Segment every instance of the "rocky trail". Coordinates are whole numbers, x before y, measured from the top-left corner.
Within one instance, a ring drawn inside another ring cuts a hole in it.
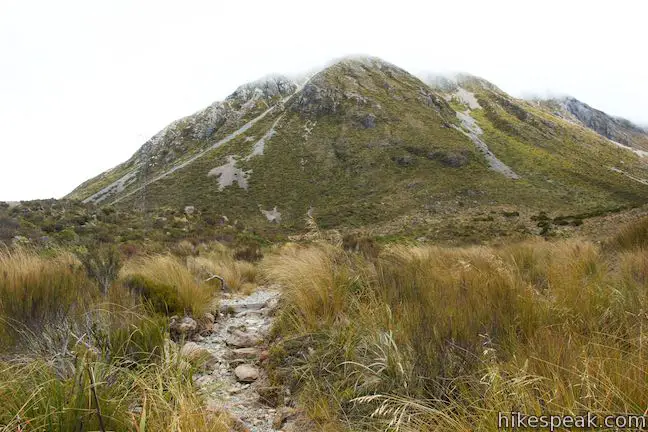
[[[277,306],[280,294],[276,287],[265,287],[245,297],[226,296],[220,300],[220,315],[216,317],[211,331],[185,344],[182,350],[209,351],[210,360],[205,371],[196,376],[196,384],[206,397],[208,408],[215,410],[223,410],[232,414],[237,420],[236,430],[254,432],[291,431],[295,409],[290,407],[290,396],[283,388],[270,386],[262,364],[268,356],[267,348],[261,344],[271,327],[273,319],[272,315]]]

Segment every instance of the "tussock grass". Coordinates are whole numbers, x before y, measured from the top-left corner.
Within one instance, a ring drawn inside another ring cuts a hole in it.
[[[606,242],[607,246],[613,249],[620,250],[628,250],[640,248],[646,248],[648,245],[648,218],[644,218],[632,222],[626,225],[614,236]]]
[[[205,431],[222,432],[230,430],[230,421],[226,414],[208,409],[192,382],[193,364],[168,337],[168,317],[153,312],[121,283],[90,278],[85,268],[73,255],[58,250],[43,256],[28,250],[5,250],[0,255],[0,431],[84,431],[103,430],[126,431]],[[199,314],[209,305],[213,289],[198,283],[183,263],[167,256],[154,256],[129,262],[124,271],[124,278],[135,275],[158,284],[169,284],[184,311]]]
[[[188,313],[199,317],[213,308],[213,300],[216,293],[212,287],[199,281],[180,260],[170,255],[156,255],[154,256],[138,258],[127,263],[122,270],[120,275],[124,284],[131,287],[153,303],[156,310],[165,311],[172,313]]]
[[[225,283],[225,289],[237,292],[249,293],[256,287],[257,277],[257,266],[250,262],[236,259],[232,250],[219,243],[214,243],[204,248],[200,256],[187,258],[187,265],[194,275],[205,280],[215,275],[222,277]],[[220,281],[216,279],[212,279],[212,285],[221,287]]]
[[[79,261],[71,254],[57,251],[53,257],[43,257],[29,251],[18,249],[14,250],[0,251],[0,342],[8,343],[18,330],[38,332],[53,324],[84,313],[87,306],[98,298],[99,290],[87,277]]]
[[[265,276],[285,286],[284,306],[273,330],[277,340],[271,359],[272,379],[291,385],[312,418],[328,429],[425,431],[440,430],[497,430],[497,412],[519,411],[534,413],[630,412],[643,413],[648,395],[648,370],[645,334],[648,323],[648,252],[642,248],[626,248],[617,252],[587,241],[573,240],[554,242],[529,242],[496,248],[484,247],[458,248],[388,246],[376,257],[346,252],[337,246],[317,245],[306,248],[291,247],[266,258],[261,266]]]
[[[352,305],[349,291],[361,288],[355,284],[360,280],[352,273],[353,257],[336,248],[323,244],[309,248],[286,247],[262,261],[261,268],[266,278],[283,286],[284,312],[279,319],[302,332],[308,332],[320,328],[323,324],[332,325],[337,319],[345,316],[344,312]]]
[[[162,362],[140,365],[136,368],[120,366],[121,362],[109,363],[94,361],[88,356],[75,358],[73,373],[65,378],[58,377],[47,361],[39,360],[21,364],[0,364],[0,424],[7,430],[69,431],[76,430],[100,430],[100,420],[106,430],[125,431],[184,431],[201,432],[205,431],[222,432],[229,430],[229,420],[223,413],[207,411],[201,398],[192,386],[190,369],[181,360],[174,345],[166,345]],[[94,393],[96,393],[101,415],[98,414]]]

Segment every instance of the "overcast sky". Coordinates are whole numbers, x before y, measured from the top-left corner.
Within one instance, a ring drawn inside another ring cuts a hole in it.
[[[129,158],[151,136],[174,119],[193,113],[214,101],[223,99],[239,85],[273,72],[293,74],[305,71],[347,54],[367,54],[381,57],[411,72],[438,71],[463,71],[484,77],[515,96],[536,93],[569,94],[609,113],[648,125],[647,7],[640,0],[592,1],[565,0],[515,1],[345,1],[168,1],[108,0],[102,1],[0,0],[0,201],[63,196],[85,180]]]

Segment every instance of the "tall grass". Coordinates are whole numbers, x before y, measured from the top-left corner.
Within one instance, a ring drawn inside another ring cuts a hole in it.
[[[167,316],[153,313],[119,281],[104,287],[105,295],[100,295],[99,280],[90,279],[87,272],[75,257],[64,252],[56,252],[46,257],[25,249],[0,251],[0,431],[89,431],[104,430],[127,431],[230,431],[230,422],[225,413],[209,411],[192,382],[193,368],[177,346],[169,341]],[[137,274],[161,284],[170,283],[186,311],[197,314],[208,307],[212,289],[197,283],[185,265],[163,255],[131,262],[125,270],[126,275]]]
[[[442,430],[497,430],[497,412],[518,411],[533,413],[630,412],[643,413],[648,395],[648,367],[645,334],[648,323],[648,251],[638,247],[616,253],[588,241],[567,240],[554,243],[532,242],[496,248],[482,247],[454,248],[393,246],[385,249],[377,258],[359,256],[332,246],[314,246],[304,249],[294,248],[266,258],[262,266],[265,276],[285,285],[285,305],[274,328],[277,341],[271,357],[272,377],[294,387],[311,416],[324,428],[343,429],[423,431]]]
[[[337,319],[345,316],[343,312],[353,305],[353,298],[349,294],[355,290],[360,290],[359,277],[353,270],[354,257],[333,246],[322,245],[311,248],[302,248],[286,247],[267,257],[261,265],[266,280],[278,283],[282,286],[284,303],[283,314],[280,318],[281,322],[290,322],[290,325],[301,332],[308,332],[319,328],[323,325],[332,325]]]
[[[56,376],[50,365],[43,361],[33,361],[23,364],[0,364],[0,429],[10,431],[22,430],[31,431],[85,431],[100,430],[100,421],[105,430],[126,431],[184,431],[201,432],[206,431],[221,432],[229,430],[229,420],[224,413],[209,412],[191,382],[191,371],[184,365],[180,364],[176,348],[167,345],[162,362],[140,365],[136,368],[120,366],[121,362],[107,363],[93,360],[88,356],[76,357],[74,372],[71,376],[63,378]]]
[[[641,248],[646,248],[648,245],[648,218],[644,218],[634,221],[623,226],[616,235],[613,236],[606,242],[606,246],[618,250],[627,250]]]
[[[198,280],[180,260],[170,255],[156,255],[154,256],[138,258],[126,263],[122,269],[120,276],[125,285],[129,286],[139,292],[147,299],[152,301],[158,310],[173,313],[186,313],[199,316],[212,310],[216,289]]]
[[[72,254],[61,252],[52,257],[42,257],[33,252],[19,249],[15,250],[0,251],[0,343],[7,343],[21,331],[41,332],[48,327],[84,313],[88,305],[97,299],[99,292],[96,285],[89,281],[81,264]]]
[[[250,262],[236,259],[233,251],[218,243],[213,243],[206,247],[199,256],[187,258],[187,264],[190,270],[198,277],[204,280],[212,278],[212,284],[229,291],[238,292],[249,293],[256,287],[257,277],[257,266]],[[218,276],[224,280],[224,287],[218,279],[213,276]]]

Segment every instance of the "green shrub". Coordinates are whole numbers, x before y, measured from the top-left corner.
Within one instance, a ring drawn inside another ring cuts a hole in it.
[[[165,313],[182,313],[200,316],[211,310],[216,292],[214,287],[202,282],[194,276],[183,262],[171,255],[156,255],[148,257],[144,257],[129,261],[121,273],[125,284],[151,302],[155,310]]]
[[[79,254],[79,258],[83,264],[89,276],[98,282],[103,294],[107,294],[110,287],[113,282],[117,277],[122,264],[121,257],[118,249],[113,245],[101,245],[92,248],[86,253]]]
[[[168,314],[184,313],[184,308],[177,289],[172,286],[172,285],[150,279],[142,275],[135,274],[125,277],[122,282],[125,286],[134,293],[141,296],[150,304],[154,311],[161,313]]]

